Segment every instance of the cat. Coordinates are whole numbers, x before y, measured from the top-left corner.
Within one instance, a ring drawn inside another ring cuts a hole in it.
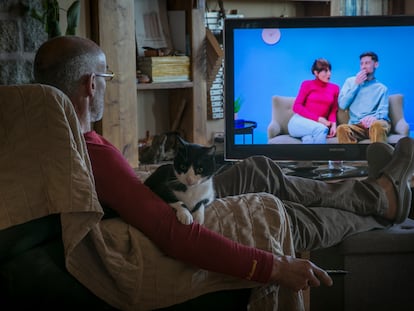
[[[143,182],[155,193],[168,203],[175,209],[178,220],[182,223],[188,225],[195,221],[200,224],[204,224],[204,215],[205,209],[215,198],[215,194],[213,182],[213,177],[215,170],[215,146],[206,147],[198,144],[190,143],[177,136],[176,152],[172,164],[166,164],[159,167]]]

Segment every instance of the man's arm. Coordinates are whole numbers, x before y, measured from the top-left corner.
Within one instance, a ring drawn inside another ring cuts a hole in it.
[[[344,110],[349,108],[349,107],[352,103],[359,89],[359,84],[357,84],[356,79],[355,77],[351,77],[346,80],[343,86],[340,91],[338,99],[338,103],[339,107],[340,108]]]
[[[268,252],[234,242],[198,224],[185,225],[180,223],[171,207],[157,196],[138,179],[134,171],[119,151],[109,143],[105,144],[93,143],[86,137],[88,151],[91,161],[98,197],[101,204],[111,208],[117,212],[124,221],[132,225],[143,233],[166,254],[172,257],[208,270],[264,283],[269,281],[273,263],[273,255]]]
[[[148,189],[137,177],[134,171],[116,148],[111,145],[94,144],[86,137],[87,145],[96,184],[96,188],[99,200],[104,204],[115,209],[123,220],[140,230],[160,248],[163,252],[172,257],[208,270],[263,283],[274,282],[297,291],[304,286],[319,286],[320,282],[329,286],[332,282],[327,273],[309,261],[285,256],[275,256],[269,252],[235,242],[198,224],[184,225],[178,221],[171,207]]]
[[[380,99],[377,111],[375,115],[376,118],[379,119],[389,120],[389,101],[388,90],[385,86],[384,89],[380,98]]]
[[[388,91],[386,87],[384,85],[380,84],[377,88],[375,94],[376,102],[379,104],[376,106],[376,110],[371,112],[371,114],[361,119],[361,123],[364,127],[368,128],[371,127],[372,123],[376,121],[377,120],[385,120],[389,121],[389,104]]]

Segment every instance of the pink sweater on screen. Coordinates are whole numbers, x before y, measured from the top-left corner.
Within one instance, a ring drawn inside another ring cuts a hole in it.
[[[338,108],[338,104],[339,86],[332,83],[326,83],[317,79],[313,80],[307,80],[302,83],[300,89],[293,106],[293,111],[301,116],[318,122],[318,117],[323,117],[332,122],[336,122],[336,115]]]

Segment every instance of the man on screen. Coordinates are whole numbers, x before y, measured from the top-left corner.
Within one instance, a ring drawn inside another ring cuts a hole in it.
[[[388,114],[389,108],[387,87],[378,81],[375,77],[375,71],[379,64],[377,54],[373,52],[366,52],[360,55],[360,71],[353,77],[347,78],[340,92],[338,101],[340,109],[349,110],[349,114],[350,118],[348,124],[342,124],[338,126],[337,131],[338,143],[356,143],[361,140],[369,138],[373,142],[387,142],[387,136],[391,128],[390,120]]]

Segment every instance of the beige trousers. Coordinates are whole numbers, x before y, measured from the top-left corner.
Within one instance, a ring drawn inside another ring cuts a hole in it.
[[[371,142],[387,142],[387,135],[389,134],[391,127],[390,123],[385,120],[377,120],[372,124],[370,128],[366,128],[359,124],[342,124],[338,126],[337,131],[338,142],[342,144],[343,143],[356,143],[361,140],[369,138]]]

